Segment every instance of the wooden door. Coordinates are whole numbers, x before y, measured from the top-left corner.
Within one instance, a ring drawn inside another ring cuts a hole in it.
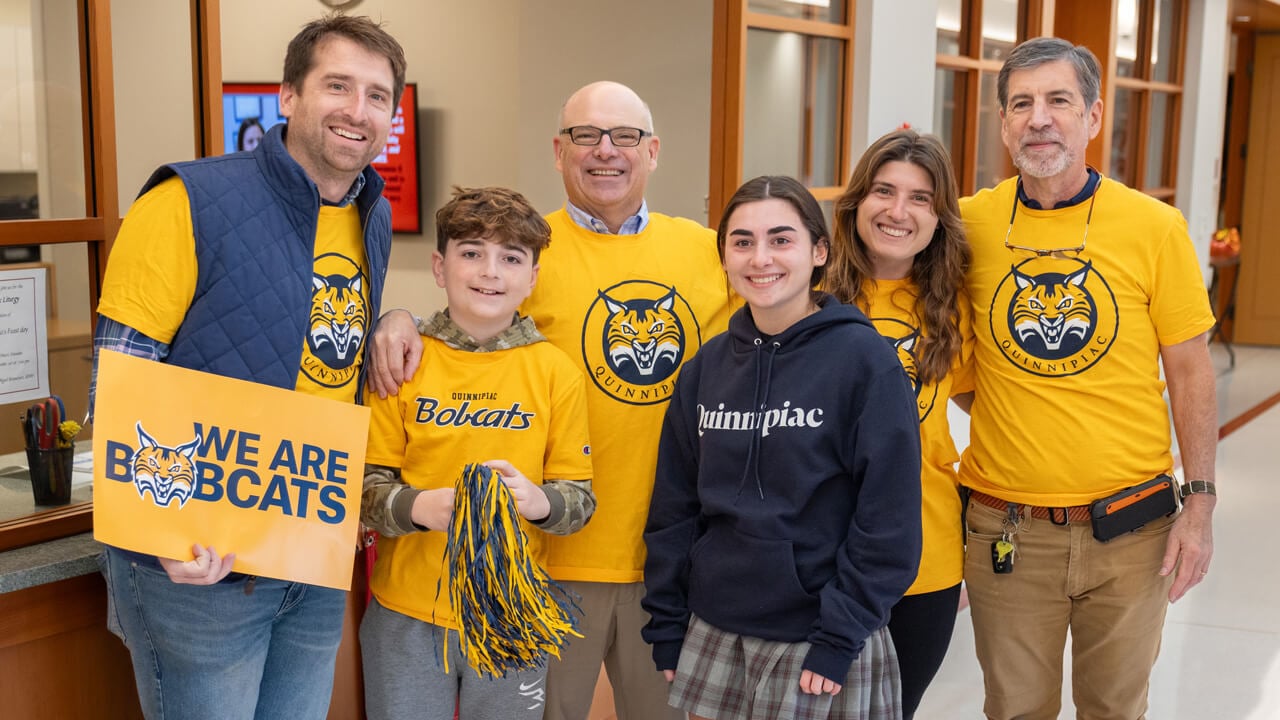
[[[1245,175],[1238,296],[1235,311],[1235,340],[1240,343],[1280,346],[1280,252],[1280,174],[1276,170],[1280,165],[1280,34],[1259,34],[1256,41],[1251,109]]]

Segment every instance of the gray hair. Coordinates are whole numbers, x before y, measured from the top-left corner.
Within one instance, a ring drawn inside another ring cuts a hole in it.
[[[1017,46],[1011,51],[1000,70],[997,79],[998,100],[1002,109],[1007,108],[1009,75],[1015,71],[1033,69],[1049,62],[1060,61],[1068,62],[1075,70],[1086,108],[1091,107],[1100,97],[1100,65],[1095,55],[1087,48],[1081,45],[1073,45],[1064,39],[1049,37],[1040,37],[1027,40]]]

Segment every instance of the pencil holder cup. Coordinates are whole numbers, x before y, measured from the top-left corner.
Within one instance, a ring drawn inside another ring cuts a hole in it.
[[[70,447],[50,449],[26,448],[35,505],[52,506],[68,504],[71,498],[74,446]]]

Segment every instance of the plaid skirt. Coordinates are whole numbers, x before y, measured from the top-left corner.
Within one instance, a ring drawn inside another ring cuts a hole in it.
[[[900,676],[897,658],[887,628],[880,628],[869,637],[859,657],[854,660],[839,695],[802,693],[799,686],[803,662],[811,645],[807,642],[793,643],[770,641],[724,632],[693,616],[686,634],[668,704],[693,714],[719,720],[898,720],[902,717]]]

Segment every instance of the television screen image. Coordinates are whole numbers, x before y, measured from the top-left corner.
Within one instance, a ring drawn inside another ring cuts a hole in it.
[[[418,141],[416,83],[407,83],[392,123],[386,147],[371,163],[386,183],[383,194],[390,203],[392,211],[392,227],[394,232],[421,233],[421,216],[419,192]],[[227,153],[252,148],[267,129],[286,120],[279,113],[279,83],[223,83],[224,148]]]

